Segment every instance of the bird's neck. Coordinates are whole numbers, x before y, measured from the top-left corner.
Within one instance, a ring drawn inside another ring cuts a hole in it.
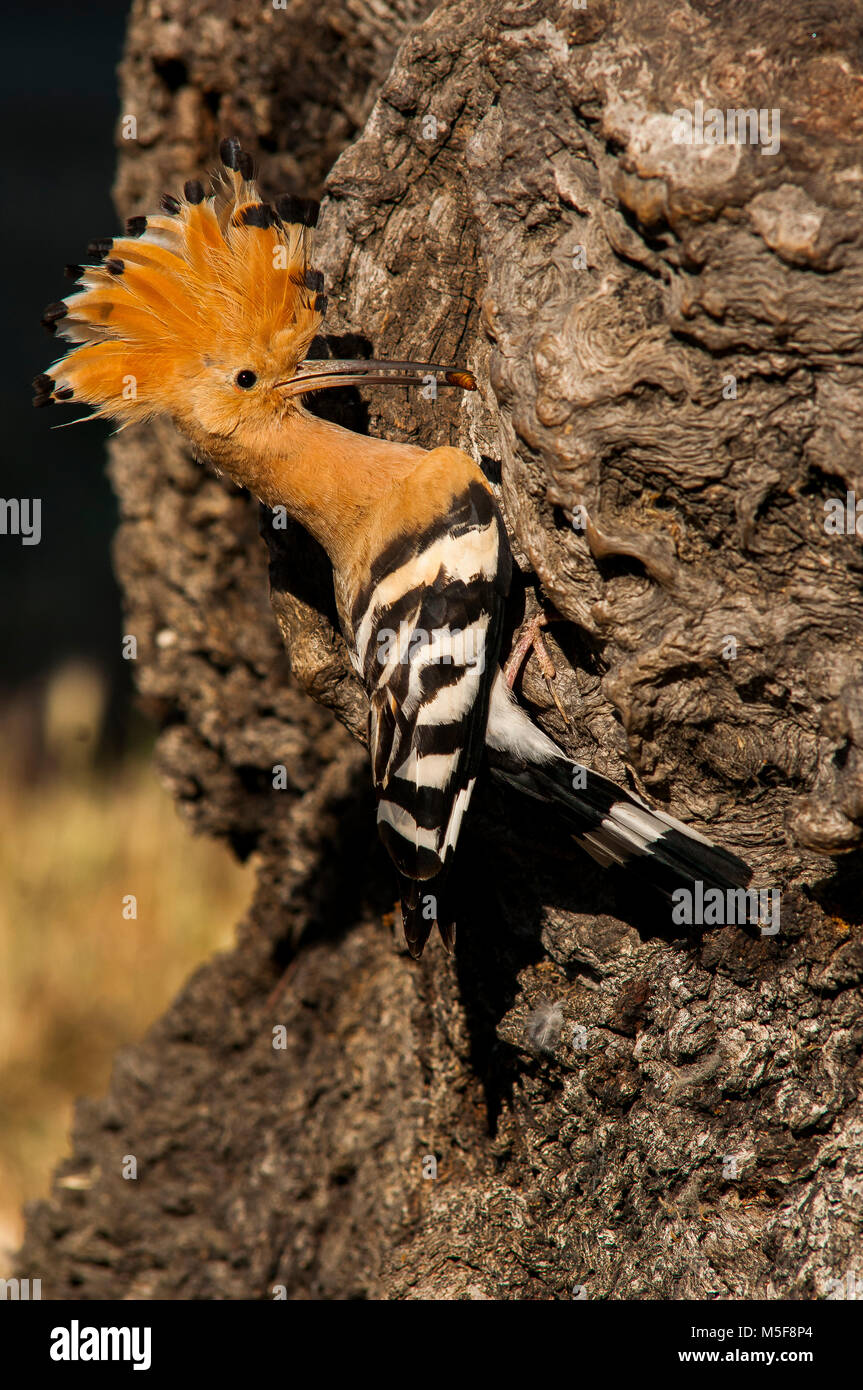
[[[287,422],[252,430],[237,430],[227,438],[202,435],[187,430],[200,452],[271,508],[282,506],[322,544],[337,571],[348,566],[357,536],[363,532],[370,515],[390,487],[414,469],[427,453],[422,449],[356,434],[297,408]]]

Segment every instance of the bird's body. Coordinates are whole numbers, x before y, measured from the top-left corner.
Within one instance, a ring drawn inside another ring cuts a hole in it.
[[[77,268],[84,290],[46,311],[46,319],[78,345],[36,382],[39,402],[74,399],[125,422],[168,413],[199,453],[271,507],[282,506],[320,542],[332,563],[338,613],[353,664],[369,696],[369,742],[381,837],[399,872],[406,940],[417,957],[436,921],[447,945],[455,929],[445,885],[477,776],[484,762],[519,791],[556,804],[581,845],[600,863],[635,866],[666,895],[700,877],[718,887],[744,885],[750,874],[745,863],[613,783],[569,760],[515,702],[499,668],[503,623],[512,562],[506,531],[490,485],[472,458],[455,448],[423,449],[354,434],[307,413],[299,399],[307,391],[350,382],[401,384],[443,378],[444,384],[471,386],[469,374],[425,363],[344,363],[304,360],[324,310],[320,276],[309,268],[311,207],[298,199],[263,205],[251,178],[250,162],[233,140],[221,146],[227,175],[211,200],[194,180],[186,185],[184,199],[163,199],[166,216],[132,219],[129,236],[98,245],[105,264]]]

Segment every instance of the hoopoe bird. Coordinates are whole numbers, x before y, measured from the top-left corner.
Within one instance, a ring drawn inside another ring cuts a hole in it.
[[[353,662],[369,698],[369,741],[379,834],[398,871],[407,949],[418,958],[435,923],[448,949],[456,926],[444,889],[483,759],[499,777],[528,795],[556,805],[576,840],[599,864],[631,867],[666,895],[698,879],[720,889],[745,886],[751,874],[745,862],[605,777],[572,762],[516,702],[500,666],[503,621],[512,563],[508,539],[492,489],[478,465],[462,451],[446,446],[430,449],[362,436],[313,416],[302,404],[307,393],[348,384],[410,385],[426,382],[476,389],[470,372],[420,361],[311,360],[305,357],[326,313],[322,277],[310,264],[318,204],[289,196],[265,203],[255,184],[251,159],[235,139],[227,139],[209,197],[198,179],[186,182],[182,197],[164,195],[159,214],[130,218],[125,235],[90,244],[94,264],[66,268],[78,285],[70,296],[46,309],[43,322],[74,346],[35,381],[36,403],[83,402],[123,426],[167,414],[200,456],[273,508],[281,506],[316,538],[331,560],[339,619]]]

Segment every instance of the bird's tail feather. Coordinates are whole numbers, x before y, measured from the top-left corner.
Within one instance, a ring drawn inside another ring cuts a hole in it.
[[[406,943],[411,956],[416,960],[421,956],[433,927],[437,924],[445,949],[450,953],[454,946],[456,923],[446,908],[446,902],[440,900],[443,874],[433,880],[419,881],[400,875],[402,921]]]
[[[651,809],[643,800],[602,776],[571,761],[564,756],[532,763],[490,748],[494,773],[524,793],[556,805],[584,849],[602,866],[617,864],[632,870],[669,898],[675,891],[700,881],[706,888],[733,889],[746,887],[753,873],[748,865],[735,854],[716,846],[695,831],[665,813]]]

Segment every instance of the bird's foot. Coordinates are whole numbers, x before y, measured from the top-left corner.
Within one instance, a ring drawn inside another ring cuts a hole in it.
[[[550,614],[540,609],[533,617],[526,622],[519,637],[512,650],[504,668],[504,674],[507,685],[512,688],[519,673],[530,653],[535,655],[557,710],[568,726],[571,722],[560,701],[553,683],[556,678],[556,669],[543,639],[541,629],[548,626],[550,622],[560,620],[557,614]]]

